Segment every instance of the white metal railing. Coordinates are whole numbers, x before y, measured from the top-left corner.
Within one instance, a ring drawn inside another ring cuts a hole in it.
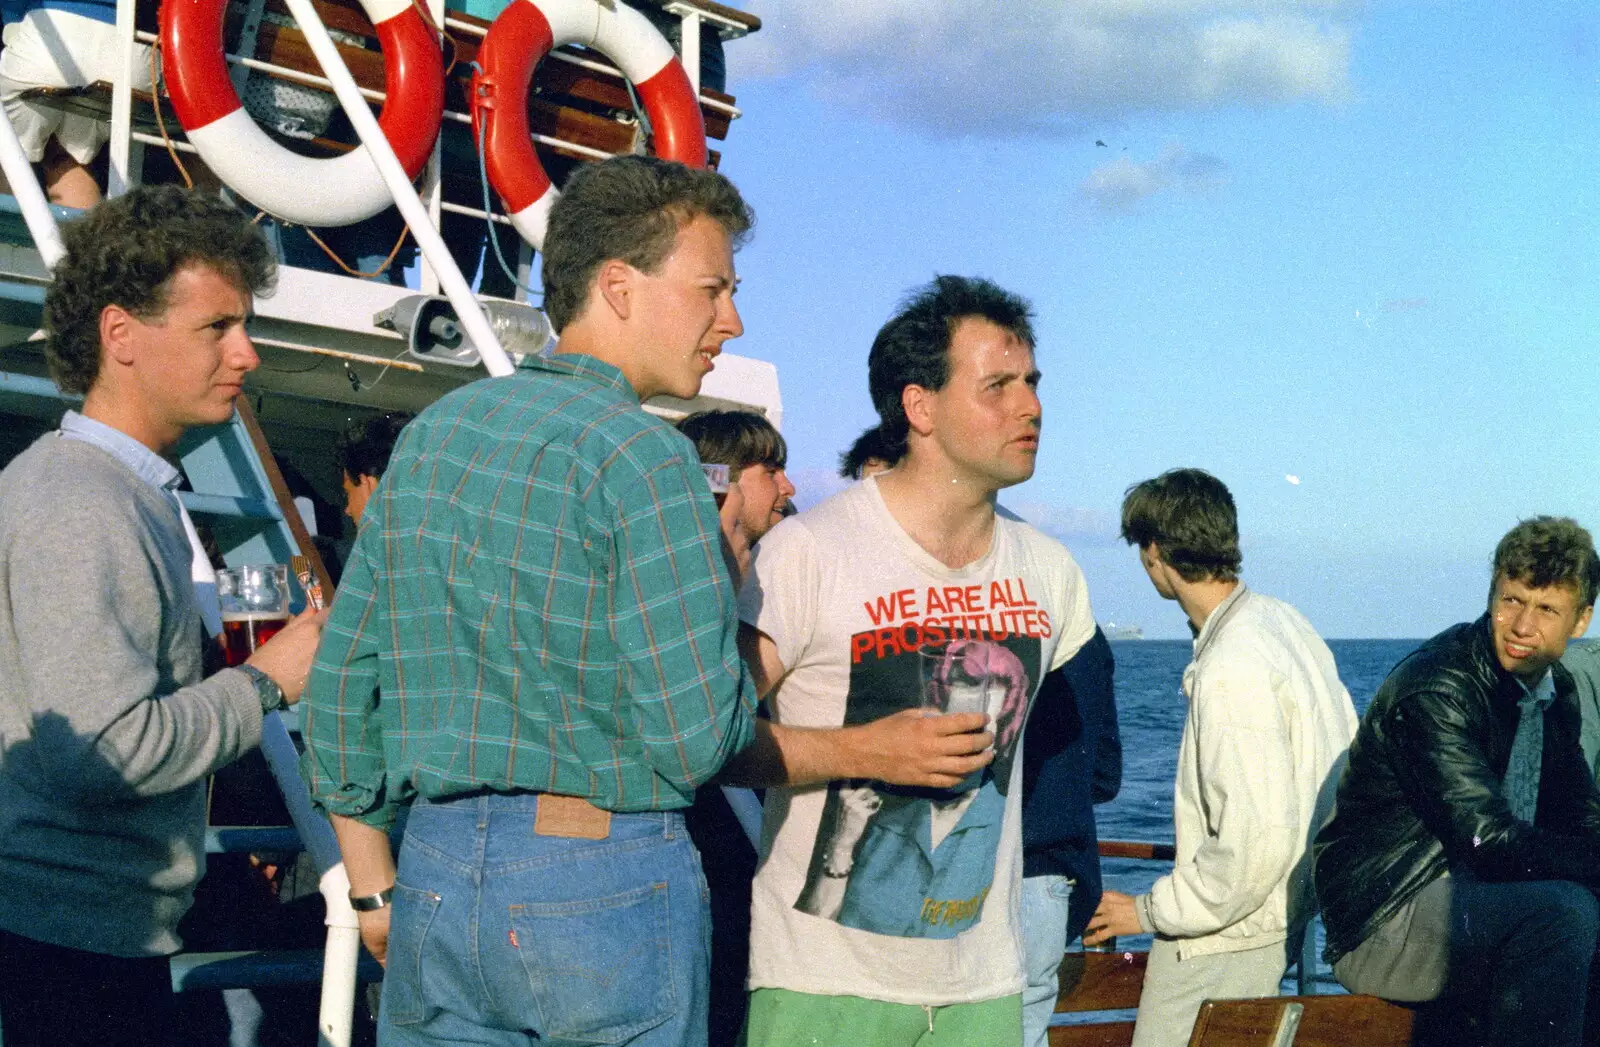
[[[0,119],[0,166],[18,203],[28,229],[47,268],[52,269],[65,253],[57,223],[31,164],[9,119]]]

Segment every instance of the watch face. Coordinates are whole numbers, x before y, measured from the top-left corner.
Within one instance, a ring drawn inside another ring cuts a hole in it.
[[[285,694],[281,687],[265,672],[253,666],[240,666],[251,679],[264,709],[268,711],[282,711],[288,707]]]

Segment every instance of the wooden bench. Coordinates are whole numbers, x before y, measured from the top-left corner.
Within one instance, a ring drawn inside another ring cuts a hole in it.
[[[1325,995],[1267,997],[1243,1000],[1209,1001],[1202,1005],[1191,1035],[1191,1047],[1410,1047],[1416,1015],[1412,1009],[1371,996]],[[1060,988],[1055,1013],[1087,1013],[1137,1009],[1148,959],[1147,953],[1126,951],[1104,952],[1067,953],[1060,969]],[[1132,1042],[1133,1021],[1110,1021],[1050,1028],[1049,1047],[1127,1047]],[[1098,849],[1102,858],[1171,862],[1176,858],[1172,844],[1102,840]]]
[[[1055,1013],[1084,1013],[1137,1009],[1148,957],[1146,952],[1119,951],[1114,952],[1087,951],[1065,955],[1060,969],[1060,989]],[[1051,1047],[1124,1047],[1131,1042],[1133,1026],[1132,1021],[1112,1021],[1053,1027],[1048,1034]]]
[[[1415,1015],[1412,1009],[1371,996],[1349,995],[1316,995],[1205,1002],[1200,1010],[1189,1043],[1190,1047],[1381,1047],[1410,1047]]]

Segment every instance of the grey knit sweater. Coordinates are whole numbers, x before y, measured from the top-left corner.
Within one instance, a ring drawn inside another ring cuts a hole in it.
[[[173,500],[101,448],[52,433],[41,438],[0,474],[0,927],[39,941],[118,956],[161,955],[181,946],[175,931],[203,867],[204,777],[260,743],[261,704],[247,675],[228,669],[202,681],[201,625],[190,576],[191,552]]]

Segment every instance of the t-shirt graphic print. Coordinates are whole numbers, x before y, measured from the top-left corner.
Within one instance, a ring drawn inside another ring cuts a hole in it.
[[[994,762],[951,790],[911,789],[863,781],[837,782],[830,786],[805,885],[795,908],[869,932],[910,937],[947,938],[970,928],[979,918],[991,888],[1014,755],[1039,673],[1040,635],[1019,635],[1013,624],[1029,601],[1023,578],[981,586],[928,588],[921,608],[937,615],[944,597],[961,603],[961,618],[902,621],[897,627],[860,632],[851,638],[851,669],[844,724],[867,723],[910,707],[938,713],[981,712],[990,715],[996,737]],[[1028,625],[1034,632],[1048,631],[1048,614],[1028,606]],[[895,603],[879,596],[878,607],[892,613]]]

